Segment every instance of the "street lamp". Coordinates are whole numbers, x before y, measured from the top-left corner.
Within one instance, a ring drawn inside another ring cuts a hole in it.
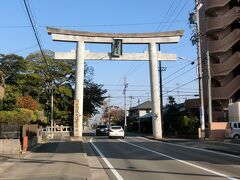
[[[180,58],[178,59],[190,61],[193,63],[194,63],[198,60],[195,59],[187,58],[181,56],[177,58]]]

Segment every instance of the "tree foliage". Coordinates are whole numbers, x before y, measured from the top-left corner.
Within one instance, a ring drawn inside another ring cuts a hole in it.
[[[20,96],[19,98],[18,96],[17,104],[19,108],[25,108],[33,110],[37,110],[39,108],[38,104],[39,103],[30,96]]]
[[[43,109],[47,117],[50,117],[51,103],[51,97],[52,91],[54,98],[54,119],[60,120],[68,125],[72,120],[74,94],[75,76],[75,71],[76,65],[75,61],[53,60],[53,52],[49,51],[45,51],[45,54],[48,65],[44,60],[39,52],[29,54],[26,58],[14,54],[6,55],[2,55],[0,61],[0,70],[4,73],[7,90],[4,98],[1,104],[0,110],[12,111],[21,108],[25,108],[33,110],[39,109]],[[84,115],[89,117],[97,113],[97,107],[100,107],[104,98],[103,95],[107,92],[102,88],[103,86],[93,82],[93,69],[85,64],[85,77],[84,82],[86,86],[84,89]]]
[[[0,111],[1,112],[0,115],[0,123],[4,123],[11,124],[17,123],[21,125],[23,125],[27,123],[31,120],[29,115],[26,113],[22,111]]]
[[[167,111],[164,115],[164,132],[167,134],[174,134],[179,128],[179,124],[180,114],[174,97],[170,96],[168,98],[168,104],[165,106],[167,107]]]

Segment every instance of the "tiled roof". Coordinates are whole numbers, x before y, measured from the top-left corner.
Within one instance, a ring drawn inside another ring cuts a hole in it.
[[[151,101],[147,101],[137,106],[129,108],[131,109],[129,110],[133,110],[142,109],[140,110],[145,109],[152,109],[151,106],[152,108],[151,103]]]

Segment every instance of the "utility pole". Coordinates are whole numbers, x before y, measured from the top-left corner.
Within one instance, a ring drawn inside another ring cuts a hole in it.
[[[130,100],[130,109],[132,106],[132,100],[135,98],[133,96],[129,96]]]
[[[141,129],[140,120],[140,105],[139,107],[140,103],[140,99],[138,97],[138,116],[139,128],[138,126],[139,133],[141,133]]]
[[[127,128],[127,120],[126,105],[126,90],[128,86],[127,82],[126,81],[126,74],[124,77],[124,87],[123,91],[124,99],[124,130],[128,129]]]
[[[111,115],[110,102],[110,95],[109,93],[108,100],[108,124],[110,127],[111,119],[110,121]]]
[[[200,9],[202,5],[199,0],[195,0],[196,21],[196,25],[197,41],[197,45],[198,63],[198,70],[199,82],[199,86],[200,104],[200,115],[201,133],[201,139],[204,140],[205,138],[205,123],[204,106],[203,88],[202,71],[202,65],[201,48],[201,39],[200,35],[199,18],[199,9]]]
[[[179,85],[181,84],[177,83],[176,84],[177,88],[178,100],[178,104],[180,104],[179,89]]]
[[[51,83],[51,137],[53,140],[53,114],[54,110],[53,99],[54,101],[53,92],[53,83]]]
[[[166,67],[162,67],[161,62],[161,60],[159,60],[159,77],[160,91],[160,109],[161,113],[162,127],[162,133],[164,128],[163,127],[163,100],[162,85],[162,71],[166,71]],[[160,52],[161,50],[160,44],[159,43],[158,46]]]
[[[210,61],[209,52],[207,48],[206,56],[207,60],[206,59],[207,63],[208,79],[208,115],[209,129],[211,129],[212,117],[212,102],[211,87],[211,78],[210,65]]]

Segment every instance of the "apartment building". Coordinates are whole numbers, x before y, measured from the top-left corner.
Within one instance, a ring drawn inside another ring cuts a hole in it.
[[[213,122],[219,122],[228,121],[228,104],[231,102],[235,102],[240,100],[240,0],[202,0],[203,5],[200,10],[200,31],[202,55],[203,75],[203,81],[205,101],[206,106],[208,106],[208,95],[207,91],[208,87],[207,59],[209,59],[210,72],[211,84],[211,98],[210,100],[212,104],[212,118]]]

